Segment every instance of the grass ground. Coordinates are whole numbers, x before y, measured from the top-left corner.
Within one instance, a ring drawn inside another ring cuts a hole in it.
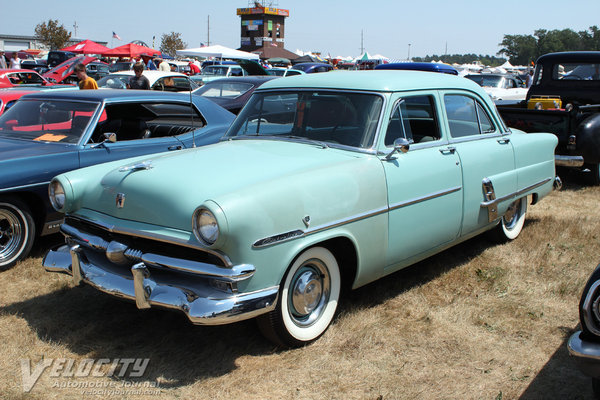
[[[554,193],[529,209],[526,225],[518,240],[497,246],[481,236],[351,293],[341,304],[339,314],[326,334],[311,346],[290,350],[278,349],[263,339],[252,320],[220,327],[194,327],[179,313],[157,310],[139,311],[133,303],[123,302],[85,286],[72,288],[67,276],[43,272],[40,255],[58,236],[37,245],[32,257],[0,274],[0,399],[77,399],[91,397],[142,399],[480,399],[592,399],[591,381],[576,370],[566,350],[566,340],[578,327],[578,300],[588,276],[600,261],[600,226],[599,189],[569,182],[563,191]],[[29,393],[23,392],[21,360],[30,360],[34,367],[41,359],[107,359],[150,358],[144,377],[126,381],[104,376],[82,378],[53,376],[48,369]],[[99,397],[86,384],[113,389]]]

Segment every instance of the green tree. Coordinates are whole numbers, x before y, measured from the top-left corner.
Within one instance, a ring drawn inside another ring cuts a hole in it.
[[[44,44],[52,50],[56,50],[64,47],[71,38],[71,33],[66,30],[62,24],[59,25],[59,21],[50,19],[46,22],[40,23],[35,27],[35,36]]]
[[[183,49],[187,47],[187,43],[183,42],[181,38],[181,33],[172,32],[171,33],[162,35],[160,49],[162,53],[165,53],[173,57],[176,55],[176,50]]]
[[[503,41],[498,45],[502,46],[498,54],[504,54],[513,65],[526,65],[537,59],[537,42],[535,37],[531,35],[504,35]]]
[[[586,31],[581,31],[578,33],[581,39],[582,45],[582,49],[585,50],[596,51],[600,51],[600,29],[596,26],[592,26]]]

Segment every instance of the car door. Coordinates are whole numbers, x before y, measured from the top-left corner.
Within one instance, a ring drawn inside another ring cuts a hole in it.
[[[462,168],[462,174],[464,201],[464,217],[462,225],[462,236],[478,232],[490,225],[488,208],[484,208],[480,205],[486,201],[485,192],[489,190],[489,186],[484,187],[485,180],[491,182],[497,199],[515,193],[517,185],[517,176],[515,171],[514,152],[509,132],[503,132],[502,126],[483,100],[469,93],[457,92],[447,92],[443,94],[444,109],[446,114],[447,128],[450,135],[450,146],[456,149]],[[499,203],[497,211],[501,216],[512,200],[507,200]]]
[[[386,131],[382,150],[388,155],[392,151],[394,142],[397,138],[404,138],[410,142],[410,148],[406,153],[398,152],[392,157],[381,157],[388,187],[389,227],[387,265],[386,272],[390,272],[425,256],[433,249],[438,248],[456,239],[459,233],[462,219],[462,176],[458,157],[441,133],[440,112],[437,97],[434,93],[417,93],[396,98]]]

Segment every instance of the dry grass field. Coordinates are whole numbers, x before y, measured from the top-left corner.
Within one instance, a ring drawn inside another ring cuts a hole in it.
[[[562,192],[555,192],[529,210],[526,226],[517,241],[497,246],[481,236],[345,296],[338,317],[323,337],[308,347],[297,349],[278,349],[262,338],[253,321],[218,327],[193,327],[181,314],[159,310],[138,311],[133,303],[123,302],[84,286],[73,289],[67,276],[43,272],[40,255],[58,236],[37,245],[33,257],[0,274],[0,399],[78,399],[82,398],[173,399],[559,399],[592,399],[591,381],[575,369],[566,349],[567,338],[578,326],[577,304],[586,279],[600,261],[600,188],[585,187],[572,175]],[[43,359],[107,359],[140,357],[150,359],[145,375],[127,383],[144,389],[94,396],[81,383],[120,389],[119,379],[105,376],[82,378],[54,377],[46,370],[29,393],[23,393],[21,359],[31,360],[32,367]]]

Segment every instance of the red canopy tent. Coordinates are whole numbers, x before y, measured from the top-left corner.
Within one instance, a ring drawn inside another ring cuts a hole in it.
[[[64,51],[69,51],[74,53],[89,54],[103,54],[110,49],[102,45],[90,40],[85,40],[76,44],[62,49]]]
[[[134,58],[138,57],[142,55],[155,56],[160,56],[161,52],[158,50],[143,46],[132,43],[130,43],[111,49],[102,53],[102,55],[106,56],[115,57],[129,57]]]

